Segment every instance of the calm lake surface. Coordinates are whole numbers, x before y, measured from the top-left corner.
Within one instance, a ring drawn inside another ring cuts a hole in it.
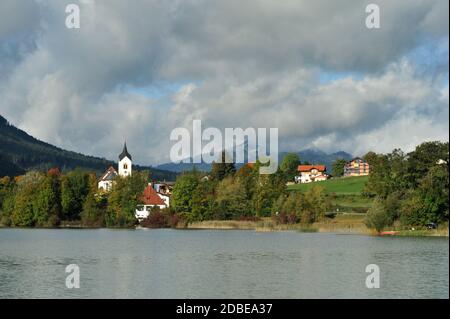
[[[0,298],[449,298],[449,238],[395,238],[315,233],[281,232],[265,233],[237,230],[54,230],[0,229]],[[380,268],[382,286],[378,289],[367,289],[365,283],[367,274],[364,270],[368,264],[377,264]],[[80,289],[67,289],[65,267],[70,264],[77,264],[80,268]]]

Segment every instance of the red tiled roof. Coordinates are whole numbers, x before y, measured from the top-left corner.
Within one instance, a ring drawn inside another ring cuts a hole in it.
[[[140,198],[144,205],[165,205],[165,202],[161,199],[157,193],[150,184],[145,189],[142,196]]]
[[[312,170],[312,169],[316,169],[321,172],[327,171],[326,170],[326,166],[324,165],[299,165],[298,167],[298,171],[301,172],[308,172]]]

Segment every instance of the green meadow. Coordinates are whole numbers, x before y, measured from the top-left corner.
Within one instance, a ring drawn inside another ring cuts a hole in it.
[[[306,191],[310,188],[315,185],[319,185],[325,188],[326,193],[333,193],[337,195],[361,195],[365,185],[368,180],[368,176],[363,176],[361,177],[349,177],[333,178],[325,181],[303,184],[299,184],[291,185],[287,188],[290,190],[295,190]]]
[[[289,185],[287,190],[294,191],[300,191],[304,192],[315,185],[321,185],[329,195],[331,200],[333,211],[339,212],[356,213],[364,213],[371,207],[373,200],[362,195],[365,185],[368,180],[368,176],[364,176],[360,177],[343,177],[330,179],[326,181],[303,184]]]

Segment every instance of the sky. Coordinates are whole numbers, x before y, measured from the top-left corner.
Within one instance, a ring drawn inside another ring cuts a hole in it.
[[[200,119],[204,128],[279,128],[279,151],[297,151],[308,148],[316,148],[328,152],[343,151],[362,156],[366,151],[389,152],[398,147],[408,152],[426,140],[449,140],[449,2],[445,0],[362,1],[358,0],[323,1],[287,0],[279,1],[257,0],[175,0],[171,1],[117,0],[0,0],[0,113],[12,123],[37,138],[66,149],[116,160],[125,139],[136,163],[154,165],[170,161],[170,132],[177,127],[192,129],[192,120]],[[81,11],[81,28],[67,29],[65,7],[71,3],[78,4]],[[371,2],[380,7],[380,29],[367,29],[365,7]]]

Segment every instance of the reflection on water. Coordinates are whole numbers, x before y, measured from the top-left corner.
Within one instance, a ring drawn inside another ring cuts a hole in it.
[[[138,231],[120,230],[24,230],[0,229],[0,298],[449,298],[449,241],[443,238],[382,238],[365,236],[287,232],[261,233],[250,231],[222,231],[142,230]],[[76,263],[80,267],[81,289],[66,289],[65,284],[65,266]],[[381,289],[368,289],[365,285],[365,267],[369,264],[377,264],[381,271]]]

